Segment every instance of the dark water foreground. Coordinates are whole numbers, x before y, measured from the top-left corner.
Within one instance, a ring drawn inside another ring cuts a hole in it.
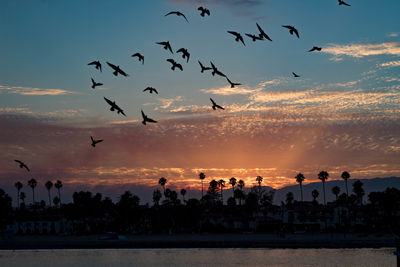
[[[157,266],[189,266],[193,267],[202,266],[296,266],[396,266],[396,261],[392,248],[372,249],[368,248],[360,249],[85,249],[63,250],[6,250],[0,251],[0,266],[78,266]]]
[[[197,234],[157,235],[140,235],[116,236],[111,240],[103,240],[105,236],[94,235],[90,236],[24,236],[16,237],[6,240],[0,240],[0,250],[6,250],[29,249],[94,249],[117,248],[372,248],[395,247],[394,237],[390,235],[377,236],[373,235],[348,235],[345,237],[340,234],[328,234],[324,233],[316,234],[304,234],[288,235],[284,237],[280,237],[270,234],[243,234],[205,234],[201,235]]]

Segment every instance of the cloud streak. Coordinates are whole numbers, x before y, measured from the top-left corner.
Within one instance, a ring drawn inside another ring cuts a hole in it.
[[[11,86],[0,85],[0,94],[5,93],[11,94],[15,94],[29,96],[45,96],[43,95],[52,96],[64,95],[73,94],[77,94],[77,92],[74,92],[62,89],[48,89],[31,87]]]
[[[322,49],[322,52],[329,54],[334,55],[334,59],[339,61],[342,60],[341,56],[346,56],[356,58],[361,58],[370,56],[385,55],[389,55],[400,56],[400,42],[385,42],[378,44],[347,44],[349,45],[332,44]]]

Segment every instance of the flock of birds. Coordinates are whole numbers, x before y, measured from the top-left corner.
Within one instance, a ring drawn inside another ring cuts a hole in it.
[[[233,88],[242,84],[233,82],[210,61],[210,66],[205,66],[198,60],[201,69],[200,72],[203,73],[208,70],[212,70],[211,75],[213,76],[217,75],[225,78],[232,88]],[[268,35],[257,22],[256,25],[259,32],[258,34],[245,33],[246,36],[250,38],[253,42],[265,40],[272,41],[272,40]],[[118,106],[115,101],[113,101],[104,97],[104,99],[110,106],[110,111],[115,111],[119,114],[126,116],[123,109]],[[109,62],[105,63],[113,70],[112,74],[116,76],[120,75],[126,77],[130,76],[120,68],[120,67]],[[282,27],[288,29],[290,34],[300,38],[299,31],[294,26],[288,25],[282,25]],[[233,31],[226,31],[230,34],[234,36],[236,42],[241,42],[245,47],[245,43],[243,37],[240,33]],[[176,53],[182,53],[182,58],[185,59],[187,64],[190,58],[190,54],[186,48],[181,48],[176,51]],[[142,125],[147,125],[147,123],[157,123],[157,121],[150,118],[141,110],[142,120]],[[165,60],[172,64],[171,70],[179,69],[179,70],[183,71],[183,66],[171,58]],[[163,48],[173,54],[174,54],[171,45],[168,40],[161,42],[156,42],[156,44],[163,46]],[[183,17],[187,22],[189,22],[186,16],[182,13],[178,11],[171,11],[164,16],[175,15],[179,17]],[[210,10],[202,6],[197,9],[201,12],[200,16],[205,17],[205,15],[211,16]],[[87,64],[92,65],[102,73],[102,64],[98,61],[93,61]],[[135,53],[131,57],[138,58],[138,61],[144,64],[144,56],[139,53]],[[224,110],[222,106],[217,104],[211,97],[212,109],[215,110],[219,109]],[[90,136],[92,147],[96,147],[97,144],[105,141],[101,139],[97,140]],[[142,92],[146,92],[158,94],[157,88],[147,87]],[[91,88],[94,89],[99,86],[103,86],[103,83],[96,82],[92,77],[91,80],[92,84]],[[19,165],[20,168],[24,168],[28,171],[30,171],[29,167],[23,162],[19,160],[15,160]],[[307,52],[321,51],[322,47],[314,46]],[[338,0],[338,5],[352,6],[342,0]],[[292,71],[293,77],[297,78],[301,76]]]

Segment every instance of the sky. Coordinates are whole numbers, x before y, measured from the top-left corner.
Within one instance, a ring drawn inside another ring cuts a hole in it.
[[[167,177],[168,186],[174,189],[186,188],[191,196],[198,196],[200,187],[199,172],[206,173],[206,184],[212,179],[242,178],[248,187],[256,184],[255,176],[263,176],[265,185],[277,188],[296,183],[294,177],[300,171],[306,176],[306,183],[317,181],[318,171],[327,170],[332,180],[339,179],[342,172],[347,171],[355,178],[400,176],[400,36],[399,1],[347,0],[351,7],[339,6],[337,1],[299,0],[272,1],[242,0],[201,1],[191,0],[118,1],[84,0],[59,1],[33,0],[20,1],[0,0],[0,187],[13,191],[12,185],[19,180],[25,184],[24,190],[31,197],[25,182],[31,178],[38,179],[41,192],[45,193],[44,182],[60,179],[68,190],[98,190],[114,198],[127,189],[145,198],[156,188],[160,177]],[[211,61],[234,82],[242,84],[232,89],[223,77],[211,75],[210,70],[200,74],[198,60],[208,67]],[[251,41],[244,33],[258,34],[257,22],[274,41]],[[106,61],[120,66],[130,77],[114,77]],[[113,100],[126,112],[126,117],[111,111],[103,97]],[[141,125],[141,110],[159,123]],[[299,30],[300,39],[292,35],[281,25],[293,25]],[[244,37],[245,47],[226,31],[239,31]],[[191,55],[188,63],[175,51],[186,47]],[[183,65],[183,71],[171,71],[170,57]],[[155,43],[170,40],[174,55]],[[25,161],[32,172],[19,169],[14,159]],[[98,59],[103,65],[102,73],[87,64]],[[105,140],[93,149],[90,145],[90,136]],[[211,16],[200,17],[199,5],[211,10]],[[212,110],[209,98],[213,99],[226,110]],[[171,11],[182,11],[189,20],[173,15],[164,16]],[[144,65],[130,55],[137,52],[144,54]],[[145,87],[157,88],[159,95],[142,92]],[[105,85],[91,90],[91,78]],[[321,52],[306,52],[314,46],[323,47]],[[292,72],[299,74],[300,78],[293,78]]]

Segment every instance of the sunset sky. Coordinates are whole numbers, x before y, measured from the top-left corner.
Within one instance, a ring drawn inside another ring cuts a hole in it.
[[[29,200],[31,192],[26,185],[27,179],[36,178],[44,194],[44,181],[61,179],[68,190],[97,190],[114,197],[126,190],[149,196],[163,175],[173,189],[187,188],[192,196],[198,196],[199,185],[198,172],[205,172],[207,184],[211,179],[228,179],[233,176],[245,180],[247,186],[254,185],[257,174],[265,178],[263,184],[276,188],[295,183],[294,176],[299,172],[304,173],[307,182],[317,181],[318,171],[327,170],[332,180],[339,179],[342,171],[349,171],[353,178],[364,178],[400,176],[400,25],[398,0],[347,0],[351,7],[339,6],[336,0],[283,1],[233,0],[205,1],[187,0],[131,1],[82,0],[64,1],[29,0],[0,0],[0,187],[14,193],[13,184],[18,180],[22,181]],[[243,84],[232,89],[224,78],[211,75],[210,70],[200,74],[199,60],[208,67],[211,61],[234,82]],[[172,54],[155,43],[168,40],[175,51],[184,46],[191,54],[189,64],[176,53]],[[251,41],[244,33],[258,34],[256,21],[274,41]],[[103,97],[114,100],[126,113],[126,117],[111,111]],[[106,61],[120,66],[130,77],[114,77]],[[183,65],[183,71],[171,71],[167,58],[172,58]],[[158,123],[141,125],[141,109]],[[226,31],[237,31],[243,35],[246,46],[238,42]],[[293,25],[299,30],[300,38],[291,35],[282,25]],[[188,17],[189,23],[181,17],[163,15],[177,9]],[[31,172],[20,169],[14,159],[21,159],[31,168]],[[99,59],[103,65],[102,73],[87,63]],[[227,109],[212,111],[209,97]],[[105,140],[95,148],[90,147],[90,136]],[[200,17],[199,6],[210,8],[211,16]],[[137,52],[145,56],[144,66],[130,55]],[[148,86],[158,88],[158,95],[141,92]],[[91,89],[91,77],[105,86]],[[314,46],[323,47],[321,52],[306,52]],[[301,78],[293,78],[292,72],[299,74]]]

